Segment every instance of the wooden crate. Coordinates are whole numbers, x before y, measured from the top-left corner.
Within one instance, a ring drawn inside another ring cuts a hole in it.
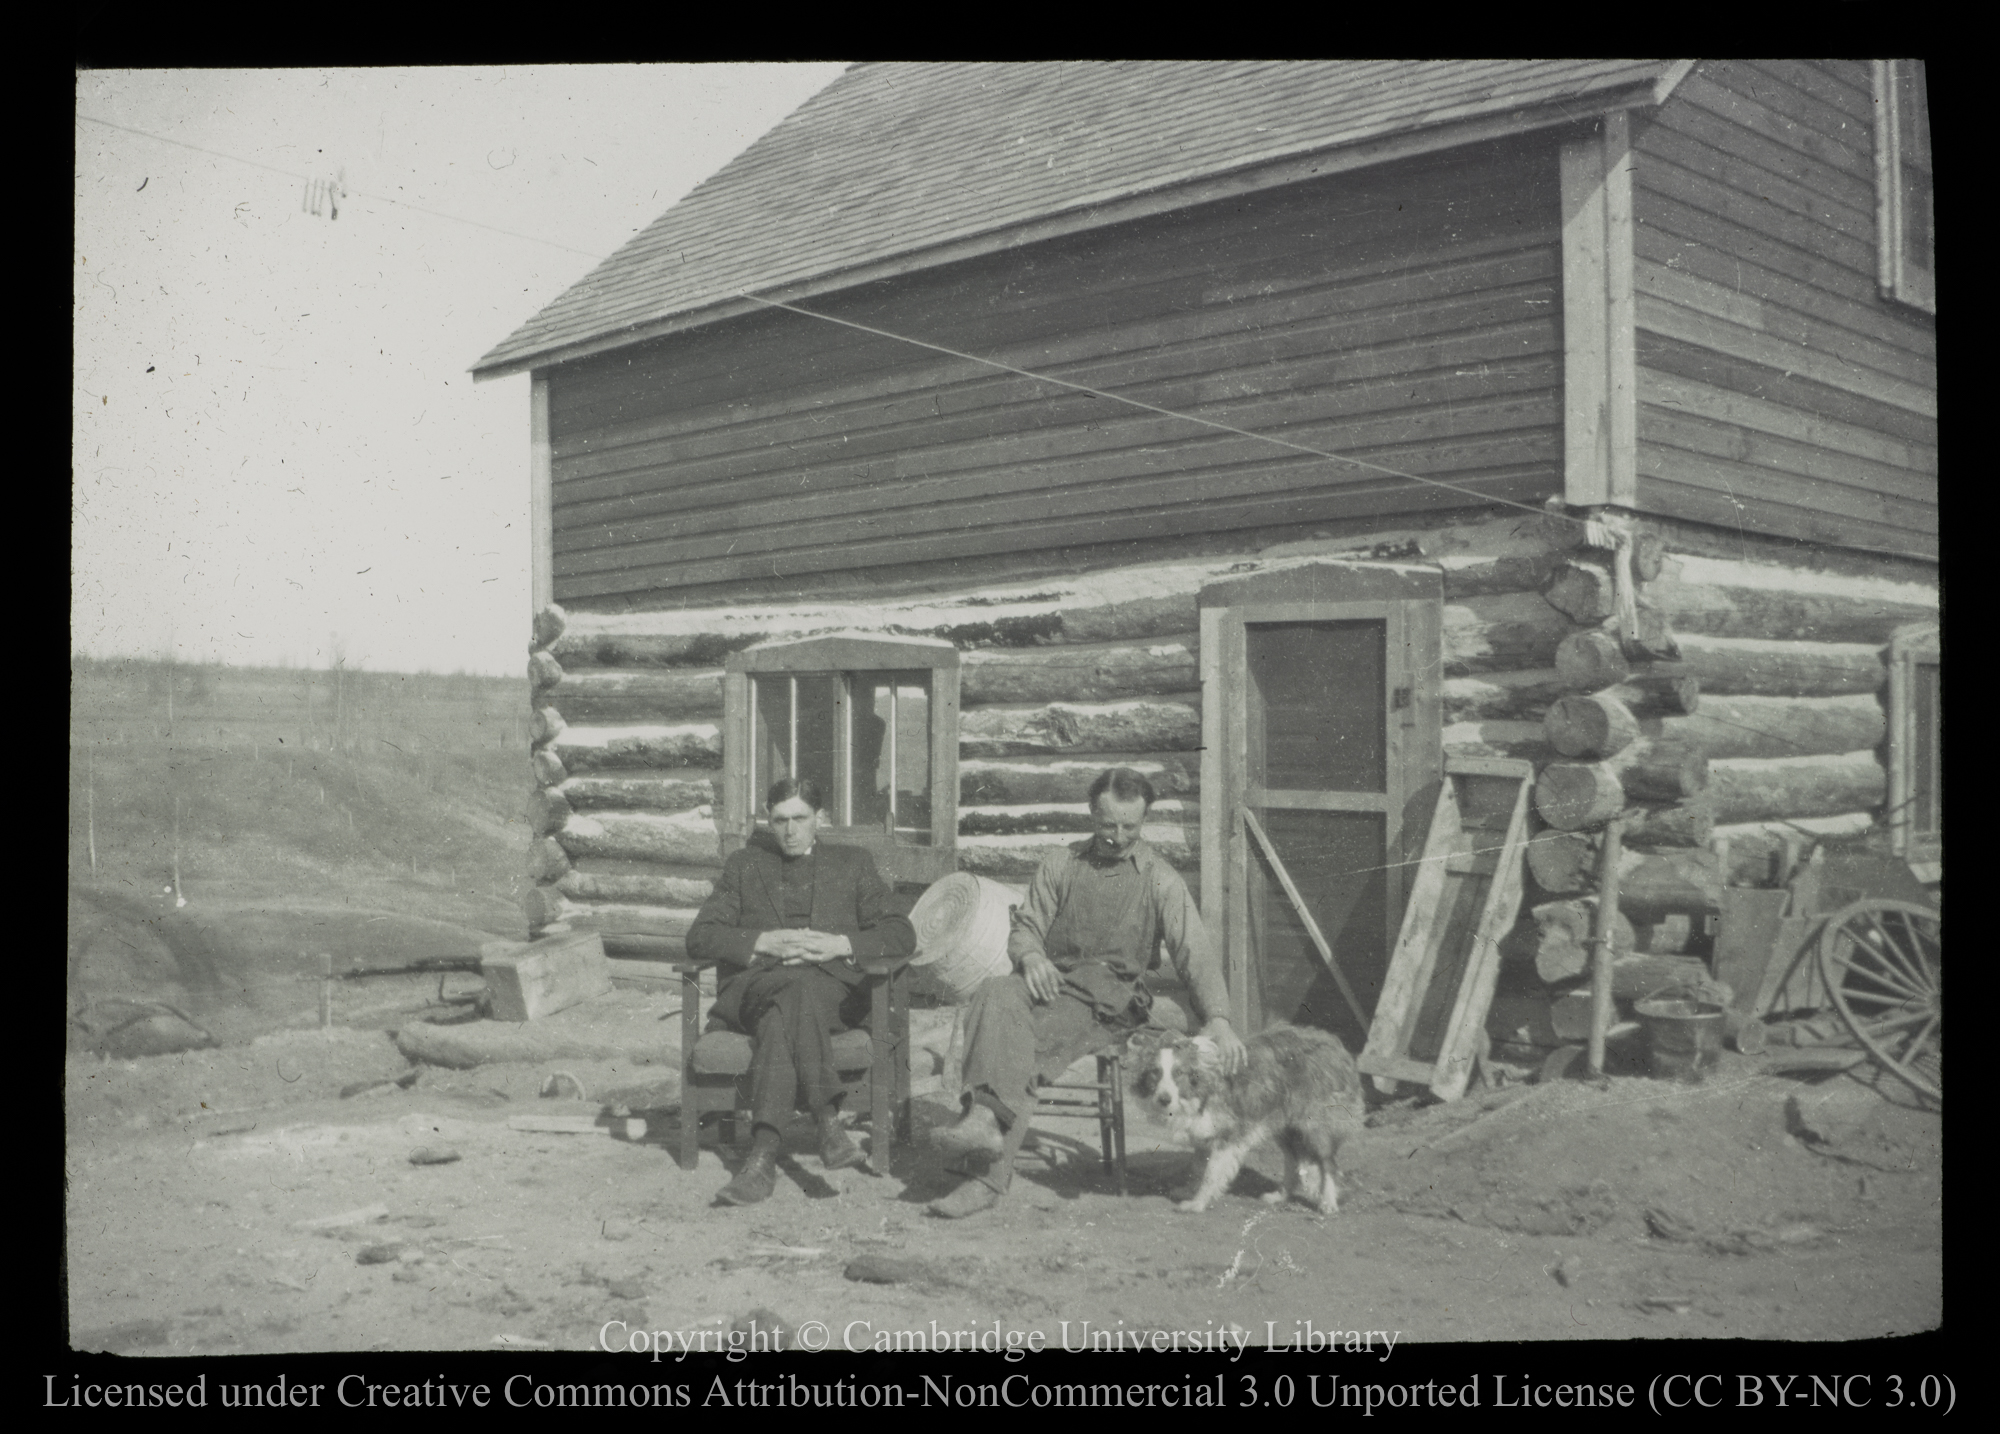
[[[1522,759],[1448,759],[1429,834],[1359,1067],[1387,1094],[1403,1080],[1426,1085],[1443,1100],[1462,1096],[1480,1051],[1499,966],[1498,942],[1516,920],[1522,893],[1522,869],[1534,768]]]

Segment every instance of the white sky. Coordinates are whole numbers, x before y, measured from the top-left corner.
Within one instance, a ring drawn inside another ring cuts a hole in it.
[[[473,384],[466,370],[481,354],[839,73],[841,64],[254,71],[82,72],[77,83],[74,292],[72,649],[97,655],[177,653],[183,660],[324,665],[337,639],[350,663],[382,670],[520,672],[528,635],[527,377]],[[306,184],[287,175],[344,179],[338,219],[303,212]],[[85,116],[179,142],[179,146],[88,121]]]

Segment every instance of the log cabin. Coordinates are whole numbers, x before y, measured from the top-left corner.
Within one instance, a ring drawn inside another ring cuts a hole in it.
[[[1560,61],[857,64],[477,361],[477,377],[530,374],[535,805],[528,918],[537,933],[592,926],[617,954],[673,956],[724,855],[754,831],[762,788],[783,773],[818,776],[832,794],[833,839],[861,842],[907,891],[956,869],[1016,882],[1088,827],[1084,788],[1106,764],[1144,771],[1160,793],[1145,834],[1185,873],[1223,944],[1238,1023],[1321,1022],[1359,1043],[1287,889],[1296,891],[1363,995],[1378,991],[1447,754],[1527,756],[1544,769],[1593,742],[1639,743],[1565,783],[1616,810],[1623,772],[1653,774],[1629,860],[1665,862],[1651,891],[1763,882],[1787,832],[1876,839],[1941,873],[1937,387],[1929,131],[1920,61]]]

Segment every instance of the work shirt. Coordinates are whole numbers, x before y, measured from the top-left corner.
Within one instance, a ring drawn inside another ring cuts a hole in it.
[[[1124,855],[1108,861],[1099,855],[1093,837],[1045,859],[1036,872],[1023,903],[1015,909],[1007,951],[1018,971],[1030,953],[1042,954],[1066,975],[1089,963],[1100,963],[1119,981],[1140,984],[1162,940],[1203,1021],[1229,1016],[1229,1000],[1220,966],[1198,909],[1183,879],[1147,841],[1138,839]]]

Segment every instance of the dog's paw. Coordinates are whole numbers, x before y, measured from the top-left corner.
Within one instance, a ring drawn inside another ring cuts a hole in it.
[[[1174,1201],[1176,1210],[1189,1213],[1202,1213],[1207,1207],[1207,1202],[1196,1198],[1181,1200]]]
[[[1272,1206],[1280,1206],[1286,1203],[1289,1197],[1289,1192],[1281,1189],[1267,1192],[1258,1197],[1261,1203]]]

